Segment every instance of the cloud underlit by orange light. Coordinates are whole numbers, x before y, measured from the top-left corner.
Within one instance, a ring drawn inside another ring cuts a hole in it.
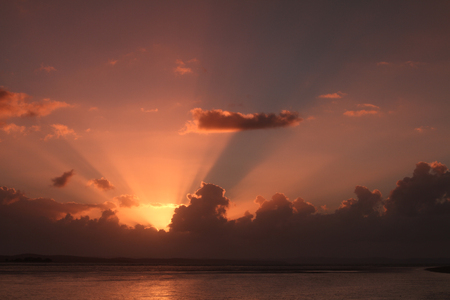
[[[55,110],[59,108],[70,107],[68,103],[57,101],[53,101],[46,99],[40,102],[30,102],[27,100],[31,97],[24,93],[18,93],[10,92],[4,89],[0,88],[0,119],[5,119],[15,117],[36,117],[47,116]]]
[[[54,138],[58,139],[58,138],[70,136],[74,138],[75,139],[79,138],[79,136],[74,130],[69,128],[65,125],[61,124],[52,124],[51,126],[53,130],[53,134],[49,134],[45,136],[44,140],[47,141]]]
[[[115,200],[119,202],[119,206],[121,207],[125,207],[129,208],[135,206],[139,206],[140,204],[139,199],[134,195],[122,195],[114,198]]]
[[[338,92],[329,94],[325,94],[318,96],[318,98],[333,99],[338,99],[342,98],[347,95],[347,94],[340,91]]]
[[[343,113],[345,116],[354,117],[361,117],[367,115],[375,115],[379,114],[379,111],[371,110],[359,110],[357,111],[347,111]]]
[[[147,113],[158,112],[158,108],[152,109],[147,109],[141,108],[141,110],[140,108],[141,112]]]
[[[284,110],[279,114],[277,115],[273,113],[268,114],[262,113],[244,114],[237,112],[230,112],[219,109],[211,110],[203,110],[200,108],[191,109],[193,120],[187,122],[184,129],[179,133],[183,134],[191,132],[207,133],[220,132],[233,132],[247,130],[289,127],[291,126],[298,126],[303,119],[299,117],[298,112],[293,112]]]

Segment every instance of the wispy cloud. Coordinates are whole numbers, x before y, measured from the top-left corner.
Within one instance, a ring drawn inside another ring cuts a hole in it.
[[[59,108],[69,107],[72,106],[64,102],[57,101],[53,101],[46,99],[40,102],[35,101],[33,102],[29,102],[30,97],[24,93],[16,93],[10,92],[0,87],[0,119],[6,119],[14,117],[38,117],[47,116],[55,110]]]
[[[57,71],[55,70],[57,69],[52,66],[47,65],[46,67],[43,63],[39,66],[41,67],[36,70],[37,71],[44,71],[48,73],[52,72],[53,71]]]
[[[195,64],[199,62],[198,59],[194,58],[193,59],[186,61],[188,62],[184,62],[180,59],[177,59],[176,61],[177,67],[174,68],[174,73],[178,75],[181,75],[190,74],[194,72],[192,68],[193,64]]]
[[[425,64],[424,62],[414,61],[395,62],[395,63],[383,61],[377,63],[377,66],[383,66],[388,67],[386,66],[395,67],[405,67],[417,68],[420,66]]]
[[[351,117],[360,117],[368,115],[375,115],[379,114],[379,111],[373,110],[359,110],[357,111],[347,111],[343,113],[343,115]]]
[[[7,133],[7,134],[16,133],[24,133],[26,129],[26,127],[24,126],[19,126],[13,123],[9,123],[11,124],[6,124],[2,126],[0,124],[0,129]]]
[[[224,111],[219,109],[211,110],[203,110],[200,108],[196,108],[191,110],[193,120],[187,122],[184,129],[179,133],[184,134],[190,132],[231,132],[247,130],[262,129],[286,127],[292,126],[296,126],[303,120],[299,116],[298,112],[292,112],[285,110],[277,115],[273,113],[268,114],[262,113],[244,114],[237,112]]]
[[[436,130],[436,128],[429,126],[421,126],[414,129],[414,130],[419,133],[423,133]]]
[[[117,64],[118,60],[114,60],[110,59],[111,60],[108,60],[107,64],[113,66]]]
[[[141,108],[140,111],[146,113],[158,112],[158,108],[152,109],[147,109]]]
[[[43,139],[46,141],[53,138],[58,138],[62,137],[71,136],[75,139],[79,138],[79,136],[74,130],[69,128],[65,125],[59,124],[52,124],[51,126],[53,129],[53,134],[49,134]]]
[[[377,106],[372,104],[364,103],[366,104],[357,104],[358,107],[366,107],[375,109],[379,109],[381,108]]]
[[[334,93],[319,95],[318,98],[333,99],[339,99],[347,95],[347,93],[344,93],[340,91],[339,91],[335,93]]]

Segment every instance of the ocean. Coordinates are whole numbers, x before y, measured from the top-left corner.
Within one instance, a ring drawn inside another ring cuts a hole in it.
[[[155,299],[450,299],[450,274],[426,271],[424,267],[318,267],[222,266],[165,266],[106,264],[59,264],[53,263],[39,264],[1,263],[0,268],[0,299]]]

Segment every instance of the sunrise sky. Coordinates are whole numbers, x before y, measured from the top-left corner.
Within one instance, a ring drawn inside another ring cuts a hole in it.
[[[251,215],[248,221],[256,224],[255,213],[264,207],[264,199],[288,198],[294,213],[301,213],[294,200],[301,196],[304,205],[314,205],[314,216],[335,215],[359,195],[354,186],[363,186],[383,203],[379,216],[392,209],[398,180],[418,174],[428,166],[429,176],[450,178],[444,165],[450,166],[450,17],[450,1],[40,1],[0,1],[0,178],[4,208],[12,209],[14,203],[32,201],[37,215],[54,204],[62,205],[50,214],[41,214],[54,223],[69,215],[76,220],[88,216],[93,223],[111,213],[119,225],[153,227],[167,231],[196,231],[175,222],[174,210],[178,207],[191,208],[201,186],[225,190],[226,200],[215,204],[218,219],[226,217],[227,222]],[[19,234],[10,238],[13,245],[0,250],[8,254],[35,249],[58,254],[67,250],[42,247]],[[430,196],[439,205],[448,203],[449,180],[444,182],[442,194]],[[53,204],[37,205],[43,198]],[[98,254],[82,250],[73,254]]]

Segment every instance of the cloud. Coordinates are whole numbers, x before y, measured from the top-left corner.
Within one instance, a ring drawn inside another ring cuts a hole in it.
[[[360,117],[368,115],[376,115],[380,113],[379,111],[373,110],[359,110],[357,111],[347,111],[343,113],[343,115],[351,117]]]
[[[26,127],[24,126],[19,126],[13,123],[9,123],[11,124],[4,124],[2,127],[0,124],[0,129],[4,131],[8,134],[15,133],[24,133],[26,129]]]
[[[195,73],[194,72],[192,68],[192,64],[195,64],[199,62],[196,58],[194,58],[192,59],[187,61],[186,63],[179,59],[176,60],[177,67],[174,68],[174,73],[178,75],[183,75]],[[187,65],[187,64],[191,65],[189,68]]]
[[[88,110],[89,112],[94,111],[98,111],[98,107],[90,107]]]
[[[122,207],[130,208],[131,207],[136,206],[136,207],[140,205],[138,197],[134,195],[122,195],[120,196],[114,198],[114,199],[119,202],[119,206]]]
[[[224,197],[225,191],[224,189],[216,185],[203,182],[202,181],[200,189],[193,194],[188,194],[189,204],[188,206],[182,205],[175,209],[173,217],[169,227],[171,231],[180,232],[199,232],[215,230],[216,229],[227,222],[225,214],[230,202],[228,198]]]
[[[50,179],[53,181],[53,186],[56,187],[62,187],[66,186],[70,178],[75,174],[73,169],[67,172],[64,172],[61,176]]]
[[[436,128],[429,126],[421,126],[414,129],[414,130],[419,133],[423,133],[436,130]]]
[[[346,217],[378,217],[384,212],[383,207],[383,199],[380,191],[376,190],[372,191],[372,192],[367,188],[363,186],[357,186],[354,192],[357,196],[357,199],[352,199],[344,200],[341,205],[335,213],[341,214],[345,214]]]
[[[422,62],[412,61],[398,62],[394,63],[382,61],[377,63],[377,66],[385,66],[400,67],[404,67],[404,66],[413,68],[417,68],[420,66],[426,64]]]
[[[112,66],[117,65],[115,64],[119,61],[117,60],[111,60],[113,59],[107,61],[109,62],[107,64]]]
[[[395,189],[391,191],[389,198],[386,202],[385,206],[387,215],[403,215],[407,216],[428,215],[450,214],[450,174],[447,167],[441,163],[435,162],[430,164],[423,162],[417,163],[412,177],[407,177],[398,181]]]
[[[157,108],[153,109],[147,109],[147,110],[143,108],[139,109],[141,110],[141,112],[147,113],[158,112],[158,109]]]
[[[244,114],[237,112],[224,111],[219,109],[211,110],[203,110],[200,108],[191,109],[193,120],[186,123],[185,127],[181,132],[182,134],[190,132],[231,132],[247,130],[261,129],[297,126],[302,120],[297,112],[292,112],[284,110],[278,115],[272,113],[268,114],[262,113]]]
[[[377,106],[372,104],[365,103],[363,104],[357,104],[358,107],[366,107],[375,109],[379,109],[381,108]]]
[[[247,211],[239,218],[229,219],[226,214],[231,202],[225,195],[225,188],[204,181],[196,192],[188,195],[189,204],[176,207],[168,231],[158,230],[138,224],[133,227],[122,225],[112,203],[96,204],[62,203],[46,198],[30,199],[20,192],[4,186],[0,190],[0,253],[58,253],[72,255],[117,257],[121,256],[136,257],[162,257],[280,259],[300,257],[387,257],[400,258],[423,257],[433,258],[446,257],[450,246],[450,172],[444,164],[437,162],[430,163],[418,162],[411,176],[399,180],[387,198],[382,197],[381,192],[359,185],[354,190],[356,197],[344,200],[334,212],[326,212],[301,198],[292,201],[283,193],[275,193],[268,201],[260,196],[256,197],[256,213]],[[129,207],[137,203],[137,197],[130,195],[123,195],[115,198],[121,207]],[[94,219],[83,215],[93,209],[102,210],[102,216]]]
[[[55,71],[57,70],[53,67],[48,65],[49,66],[46,66],[42,63],[39,69],[35,70],[38,71],[46,71],[48,73],[53,72],[51,71]]]
[[[10,92],[0,87],[0,119],[8,119],[14,117],[40,117],[48,115],[58,108],[69,107],[71,106],[65,102],[53,101],[46,99],[40,102],[30,102],[27,100],[31,97],[24,93],[16,93]]]
[[[54,134],[47,134],[44,139],[46,141],[53,138],[58,138],[62,137],[71,136],[75,139],[78,139],[79,137],[74,130],[69,128],[65,125],[59,124],[52,124],[51,126],[53,129]]]
[[[23,193],[12,188],[0,187],[0,214],[8,214],[11,216],[20,216],[29,218],[44,217],[52,220],[56,220],[63,217],[67,214],[76,214],[94,209],[106,210],[114,207],[111,203],[99,204],[82,204],[70,202],[66,203],[61,203],[49,198],[36,198],[34,199],[26,197]]]
[[[421,62],[407,61],[404,63],[407,66],[414,68],[418,68],[419,66],[425,64]]]
[[[96,186],[99,190],[105,191],[114,189],[115,188],[113,184],[108,180],[102,177],[103,178],[89,180],[87,184],[88,186],[92,185]]]
[[[340,91],[337,91],[339,92],[329,94],[319,95],[318,98],[335,99],[339,99],[347,95],[347,94]]]

